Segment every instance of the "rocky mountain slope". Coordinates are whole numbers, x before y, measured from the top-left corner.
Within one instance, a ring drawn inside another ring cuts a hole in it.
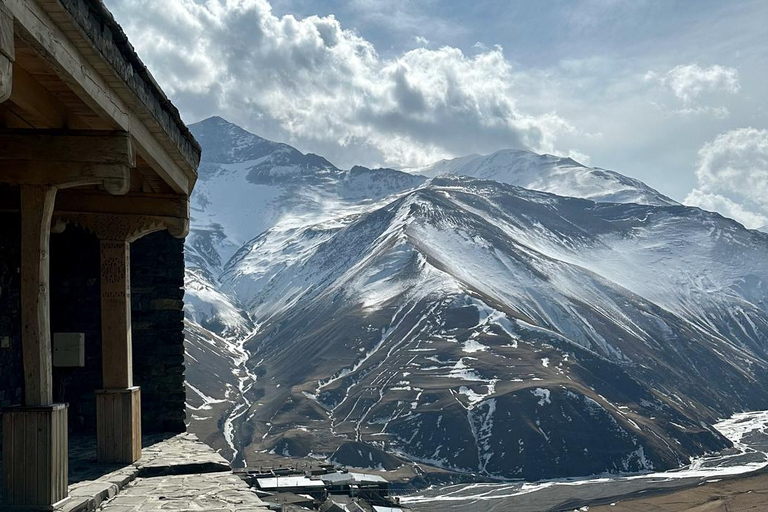
[[[190,427],[242,465],[259,449],[295,456],[326,457],[352,466],[390,469],[405,460],[488,477],[528,479],[675,467],[695,454],[719,449],[729,444],[710,424],[737,410],[767,407],[768,236],[712,213],[682,206],[635,180],[554,157],[511,151],[434,165],[426,174],[461,173],[428,179],[390,169],[341,171],[323,159],[253,136],[217,117],[191,127],[204,147],[204,162],[193,205],[193,230],[188,240],[188,377],[190,381]],[[570,194],[593,199],[556,196],[571,182]]]

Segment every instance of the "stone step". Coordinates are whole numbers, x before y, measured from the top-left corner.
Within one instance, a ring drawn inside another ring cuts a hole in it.
[[[210,447],[199,441],[195,435],[190,433],[184,433],[150,446],[144,448],[142,458],[136,464],[141,478],[175,475],[225,472],[231,472],[231,468],[228,462]]]
[[[96,510],[103,502],[117,495],[117,493],[127,485],[138,477],[139,471],[135,466],[130,466],[106,475],[95,481],[86,481],[70,485],[69,490],[70,498],[57,509],[57,511],[64,512],[88,512]]]

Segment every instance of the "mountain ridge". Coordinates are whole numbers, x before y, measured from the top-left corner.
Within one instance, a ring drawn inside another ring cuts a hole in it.
[[[188,314],[191,350],[204,350],[206,329],[218,358],[228,361],[236,378],[218,376],[209,399],[211,417],[204,414],[205,377],[198,373],[192,395],[196,418],[190,425],[240,465],[256,452],[308,456],[309,452],[353,463],[351,446],[369,446],[372,466],[391,457],[494,478],[538,478],[677,467],[693,455],[722,448],[729,443],[710,426],[719,417],[741,408],[768,406],[768,390],[758,384],[767,376],[768,270],[763,256],[768,237],[715,214],[679,205],[644,185],[627,193],[637,180],[616,181],[615,173],[605,175],[609,188],[619,182],[623,198],[647,197],[661,204],[596,202],[469,176],[420,177],[390,169],[344,171],[296,158],[292,168],[268,168],[261,164],[280,161],[246,146],[230,152],[232,129],[219,123],[222,138],[202,137],[204,146],[215,146],[204,160],[208,170],[198,197],[193,197],[193,229],[187,242],[191,304]],[[544,155],[545,186],[576,163]],[[577,190],[594,197],[594,181],[603,175],[590,171],[588,186]],[[706,388],[712,378],[722,385],[714,391]]]
[[[669,206],[680,204],[640,181],[606,169],[585,166],[568,157],[560,157],[548,154],[538,154],[525,150],[503,149],[487,155],[471,155],[437,162],[423,167],[408,170],[412,172],[430,177],[448,174],[469,176],[481,179],[487,179],[531,189],[567,196],[579,197],[600,202],[635,203],[662,206]]]

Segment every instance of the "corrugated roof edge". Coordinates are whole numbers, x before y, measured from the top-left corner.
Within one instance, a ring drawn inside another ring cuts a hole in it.
[[[200,160],[201,147],[182,120],[178,110],[167,97],[137,54],[123,30],[102,0],[59,0],[91,42],[95,48],[132,90],[160,125],[173,143],[177,146],[184,158],[196,170]]]

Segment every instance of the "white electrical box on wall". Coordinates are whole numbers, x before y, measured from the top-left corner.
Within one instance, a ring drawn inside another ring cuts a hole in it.
[[[84,355],[84,333],[53,333],[53,367],[81,367],[85,366]]]

